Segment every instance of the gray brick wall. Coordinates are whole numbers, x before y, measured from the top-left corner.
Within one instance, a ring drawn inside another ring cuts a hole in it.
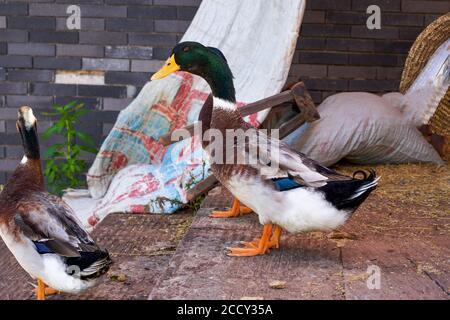
[[[450,0],[355,0],[316,0],[307,2],[306,10],[288,82],[300,79],[304,79],[316,103],[320,103],[326,97],[334,93],[342,91],[365,91],[378,93],[397,90],[405,59],[410,48],[417,36],[428,24],[441,15],[450,11]],[[379,5],[381,9],[381,30],[370,30],[366,28],[367,7],[373,4]]]
[[[75,99],[85,103],[94,111],[80,123],[81,129],[91,134],[99,145],[110,130],[120,110],[130,103],[154,71],[158,68],[185,31],[194,15],[201,0],[20,0],[11,1],[0,0],[0,183],[4,182],[21,158],[20,140],[14,125],[17,107],[27,104],[37,109],[37,113],[48,110],[53,103],[64,104]],[[413,41],[423,28],[439,15],[450,11],[450,1],[444,0],[309,0],[288,81],[305,80],[317,104],[334,92],[357,90],[379,92],[396,90],[406,55]],[[54,83],[62,71],[77,73],[81,71],[101,75],[102,81],[98,84]],[[382,8],[382,29],[373,31],[365,29],[366,7],[376,3]],[[67,8],[71,4],[80,4],[82,14],[81,30],[68,30],[66,26]],[[52,119],[40,115],[40,132],[50,125]],[[54,141],[42,141],[42,150]]]

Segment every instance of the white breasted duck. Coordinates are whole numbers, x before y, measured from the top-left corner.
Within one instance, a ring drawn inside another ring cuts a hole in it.
[[[293,233],[321,230],[326,231],[336,229],[343,224],[376,187],[379,179],[373,170],[369,172],[359,171],[351,177],[340,174],[319,164],[300,153],[291,149],[284,143],[258,132],[257,141],[250,139],[234,139],[231,143],[235,150],[244,153],[245,158],[253,156],[249,150],[258,150],[259,161],[246,161],[250,164],[237,163],[235,154],[231,162],[211,163],[212,172],[221,183],[241,202],[258,214],[260,223],[264,225],[262,237],[250,242],[243,242],[244,247],[230,248],[229,256],[252,256],[267,253],[270,248],[278,248],[282,228]],[[225,138],[227,130],[248,130],[253,128],[244,121],[236,107],[235,92],[232,73],[224,56],[218,49],[204,46],[195,42],[182,42],[174,48],[171,56],[160,70],[152,76],[152,80],[159,79],[179,70],[199,75],[207,81],[211,88],[214,98],[212,110],[202,110],[199,117],[203,124],[203,129],[209,128],[219,130]],[[278,153],[269,153],[267,146],[277,146]],[[354,177],[359,173],[363,175],[362,180]]]
[[[16,124],[22,140],[25,155],[0,194],[0,234],[3,240],[18,262],[38,283],[36,293],[39,300],[45,299],[45,295],[54,293],[58,291],[72,293],[78,293],[94,285],[99,277],[107,271],[112,262],[107,251],[100,248],[83,228],[80,222],[71,209],[62,199],[45,191],[41,165],[37,129],[37,121],[30,107],[24,106],[19,109],[18,119]]]

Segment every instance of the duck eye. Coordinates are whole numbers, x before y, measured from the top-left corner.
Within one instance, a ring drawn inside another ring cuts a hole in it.
[[[183,50],[184,52],[188,52],[190,49],[190,47],[186,46],[188,47],[184,47]]]

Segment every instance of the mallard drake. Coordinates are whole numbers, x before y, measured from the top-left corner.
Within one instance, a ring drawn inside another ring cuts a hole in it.
[[[83,228],[81,223],[67,204],[60,198],[45,191],[43,175],[41,165],[37,129],[37,121],[30,107],[24,106],[19,109],[16,125],[20,134],[25,155],[0,194],[0,235],[7,246],[23,269],[30,274],[32,278],[37,279],[36,295],[39,300],[45,299],[46,294],[51,294],[59,291],[71,293],[78,293],[94,285],[99,277],[107,271],[112,262],[107,251],[100,248]]]
[[[234,150],[243,152],[246,160],[252,156],[249,151],[256,147],[263,161],[243,163],[238,161],[235,155],[222,161],[211,163],[212,172],[221,183],[241,202],[258,214],[260,223],[264,226],[261,238],[248,242],[243,242],[243,247],[229,248],[229,256],[252,256],[266,253],[272,248],[278,248],[282,229],[295,233],[317,230],[329,231],[342,226],[351,215],[376,187],[379,180],[374,171],[356,171],[352,178],[325,167],[290,148],[282,142],[257,130],[257,140],[251,139],[225,141],[222,146],[231,145]],[[206,80],[210,86],[214,97],[212,110],[201,110],[198,120],[203,122],[203,129],[208,128],[218,130],[224,138],[227,132],[239,130],[252,130],[252,126],[243,120],[236,106],[236,99],[232,73],[224,56],[217,48],[207,47],[195,42],[182,42],[177,45],[164,66],[152,76],[152,80],[160,79],[178,70],[196,74]],[[277,157],[271,157],[272,153],[266,152],[266,146],[277,146]],[[204,142],[203,146],[208,153],[208,143]],[[355,178],[359,174],[363,175],[361,179]],[[276,169],[266,171],[267,167]]]

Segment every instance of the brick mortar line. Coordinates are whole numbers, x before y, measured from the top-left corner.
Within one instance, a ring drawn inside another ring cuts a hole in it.
[[[437,279],[431,276],[428,271],[423,271],[425,275],[437,285],[446,295],[450,296],[450,291],[447,290],[441,282]]]
[[[338,247],[339,251],[339,260],[341,267],[341,275],[340,275],[342,283],[342,291],[340,294],[343,300],[347,300],[347,292],[346,288],[347,284],[345,280],[345,276],[344,271],[347,269],[344,267],[343,256],[342,247]]]
[[[441,284],[439,280],[434,278],[428,271],[424,270],[422,272],[440,289],[447,295],[450,296],[450,292],[447,290],[443,284]],[[413,266],[417,271],[418,265],[412,258],[406,257],[406,258]]]

